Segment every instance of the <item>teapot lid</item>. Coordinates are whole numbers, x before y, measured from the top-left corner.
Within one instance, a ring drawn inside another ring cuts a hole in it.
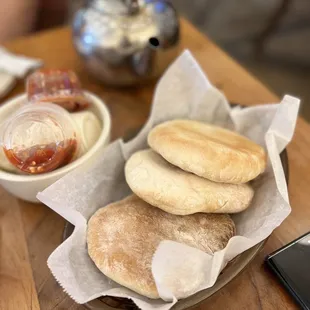
[[[130,54],[135,50],[140,50],[148,46],[166,48],[175,44],[176,40],[178,39],[179,25],[176,11],[170,2],[165,0],[100,0],[93,0],[88,8],[82,11],[80,15],[77,15],[82,21],[77,29],[83,29],[80,37],[76,40],[76,44],[88,54],[90,49],[98,48],[110,51],[117,51],[120,55]],[[91,43],[85,43],[84,37],[90,39]],[[80,21],[77,17],[76,21]],[[131,4],[131,9],[128,8]]]
[[[92,2],[92,7],[97,10],[106,13],[104,14],[119,15],[124,15],[133,14],[139,11],[139,8],[143,5],[144,1],[138,0],[96,0]]]

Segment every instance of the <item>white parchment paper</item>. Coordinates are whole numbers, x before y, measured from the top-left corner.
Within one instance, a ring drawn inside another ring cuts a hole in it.
[[[73,171],[36,196],[44,203],[58,213],[75,226],[74,233],[49,256],[48,265],[56,279],[68,294],[78,303],[84,303],[102,295],[125,297],[131,298],[141,309],[170,309],[179,297],[186,297],[198,291],[212,286],[229,260],[268,237],[277,226],[288,216],[291,211],[284,174],[279,155],[290,141],[294,132],[299,106],[299,100],[290,96],[285,96],[281,103],[241,109],[237,108],[231,109],[224,96],[212,86],[190,53],[186,50],[170,67],[158,83],[154,96],[150,118],[142,130],[134,139],[127,143],[118,140],[107,147],[100,160],[87,169]],[[231,239],[225,249],[212,256],[184,245],[167,240],[161,243],[153,257],[152,270],[162,300],[151,300],[137,294],[121,286],[104,276],[96,267],[87,254],[86,235],[87,221],[96,210],[110,203],[121,199],[130,194],[124,175],[124,164],[131,154],[147,147],[147,135],[150,129],[161,122],[176,118],[194,119],[236,130],[265,147],[269,155],[268,166],[265,173],[254,181],[255,196],[251,207],[242,213],[233,216],[237,229],[237,236]]]

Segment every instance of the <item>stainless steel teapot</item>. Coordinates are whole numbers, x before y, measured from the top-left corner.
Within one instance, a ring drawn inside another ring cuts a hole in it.
[[[87,69],[104,83],[121,86],[138,84],[160,75],[178,54],[179,30],[179,22],[177,14],[171,3],[165,0],[92,0],[75,14],[73,21],[73,40],[77,51],[83,58]]]

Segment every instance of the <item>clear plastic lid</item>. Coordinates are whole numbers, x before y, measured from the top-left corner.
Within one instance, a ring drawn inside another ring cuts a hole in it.
[[[32,174],[38,174],[48,172],[56,169],[67,164],[72,161],[77,153],[79,144],[75,125],[67,111],[61,107],[50,103],[42,103],[38,105],[28,105],[24,106],[15,112],[2,126],[2,143],[4,152],[11,163],[19,169],[24,172]]]

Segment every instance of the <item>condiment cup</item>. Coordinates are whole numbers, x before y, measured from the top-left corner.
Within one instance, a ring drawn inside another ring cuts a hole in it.
[[[91,99],[91,105],[89,108],[100,120],[102,127],[101,134],[96,142],[84,155],[72,162],[62,167],[50,172],[36,175],[20,175],[0,170],[0,184],[9,192],[13,195],[21,199],[31,202],[39,202],[36,198],[37,193],[43,190],[71,171],[78,168],[84,168],[92,164],[101,156],[105,146],[110,142],[111,118],[109,111],[104,102],[98,97],[88,92],[84,92]],[[23,94],[7,101],[0,108],[0,123],[4,122],[12,113],[24,105],[27,101],[27,96]]]

